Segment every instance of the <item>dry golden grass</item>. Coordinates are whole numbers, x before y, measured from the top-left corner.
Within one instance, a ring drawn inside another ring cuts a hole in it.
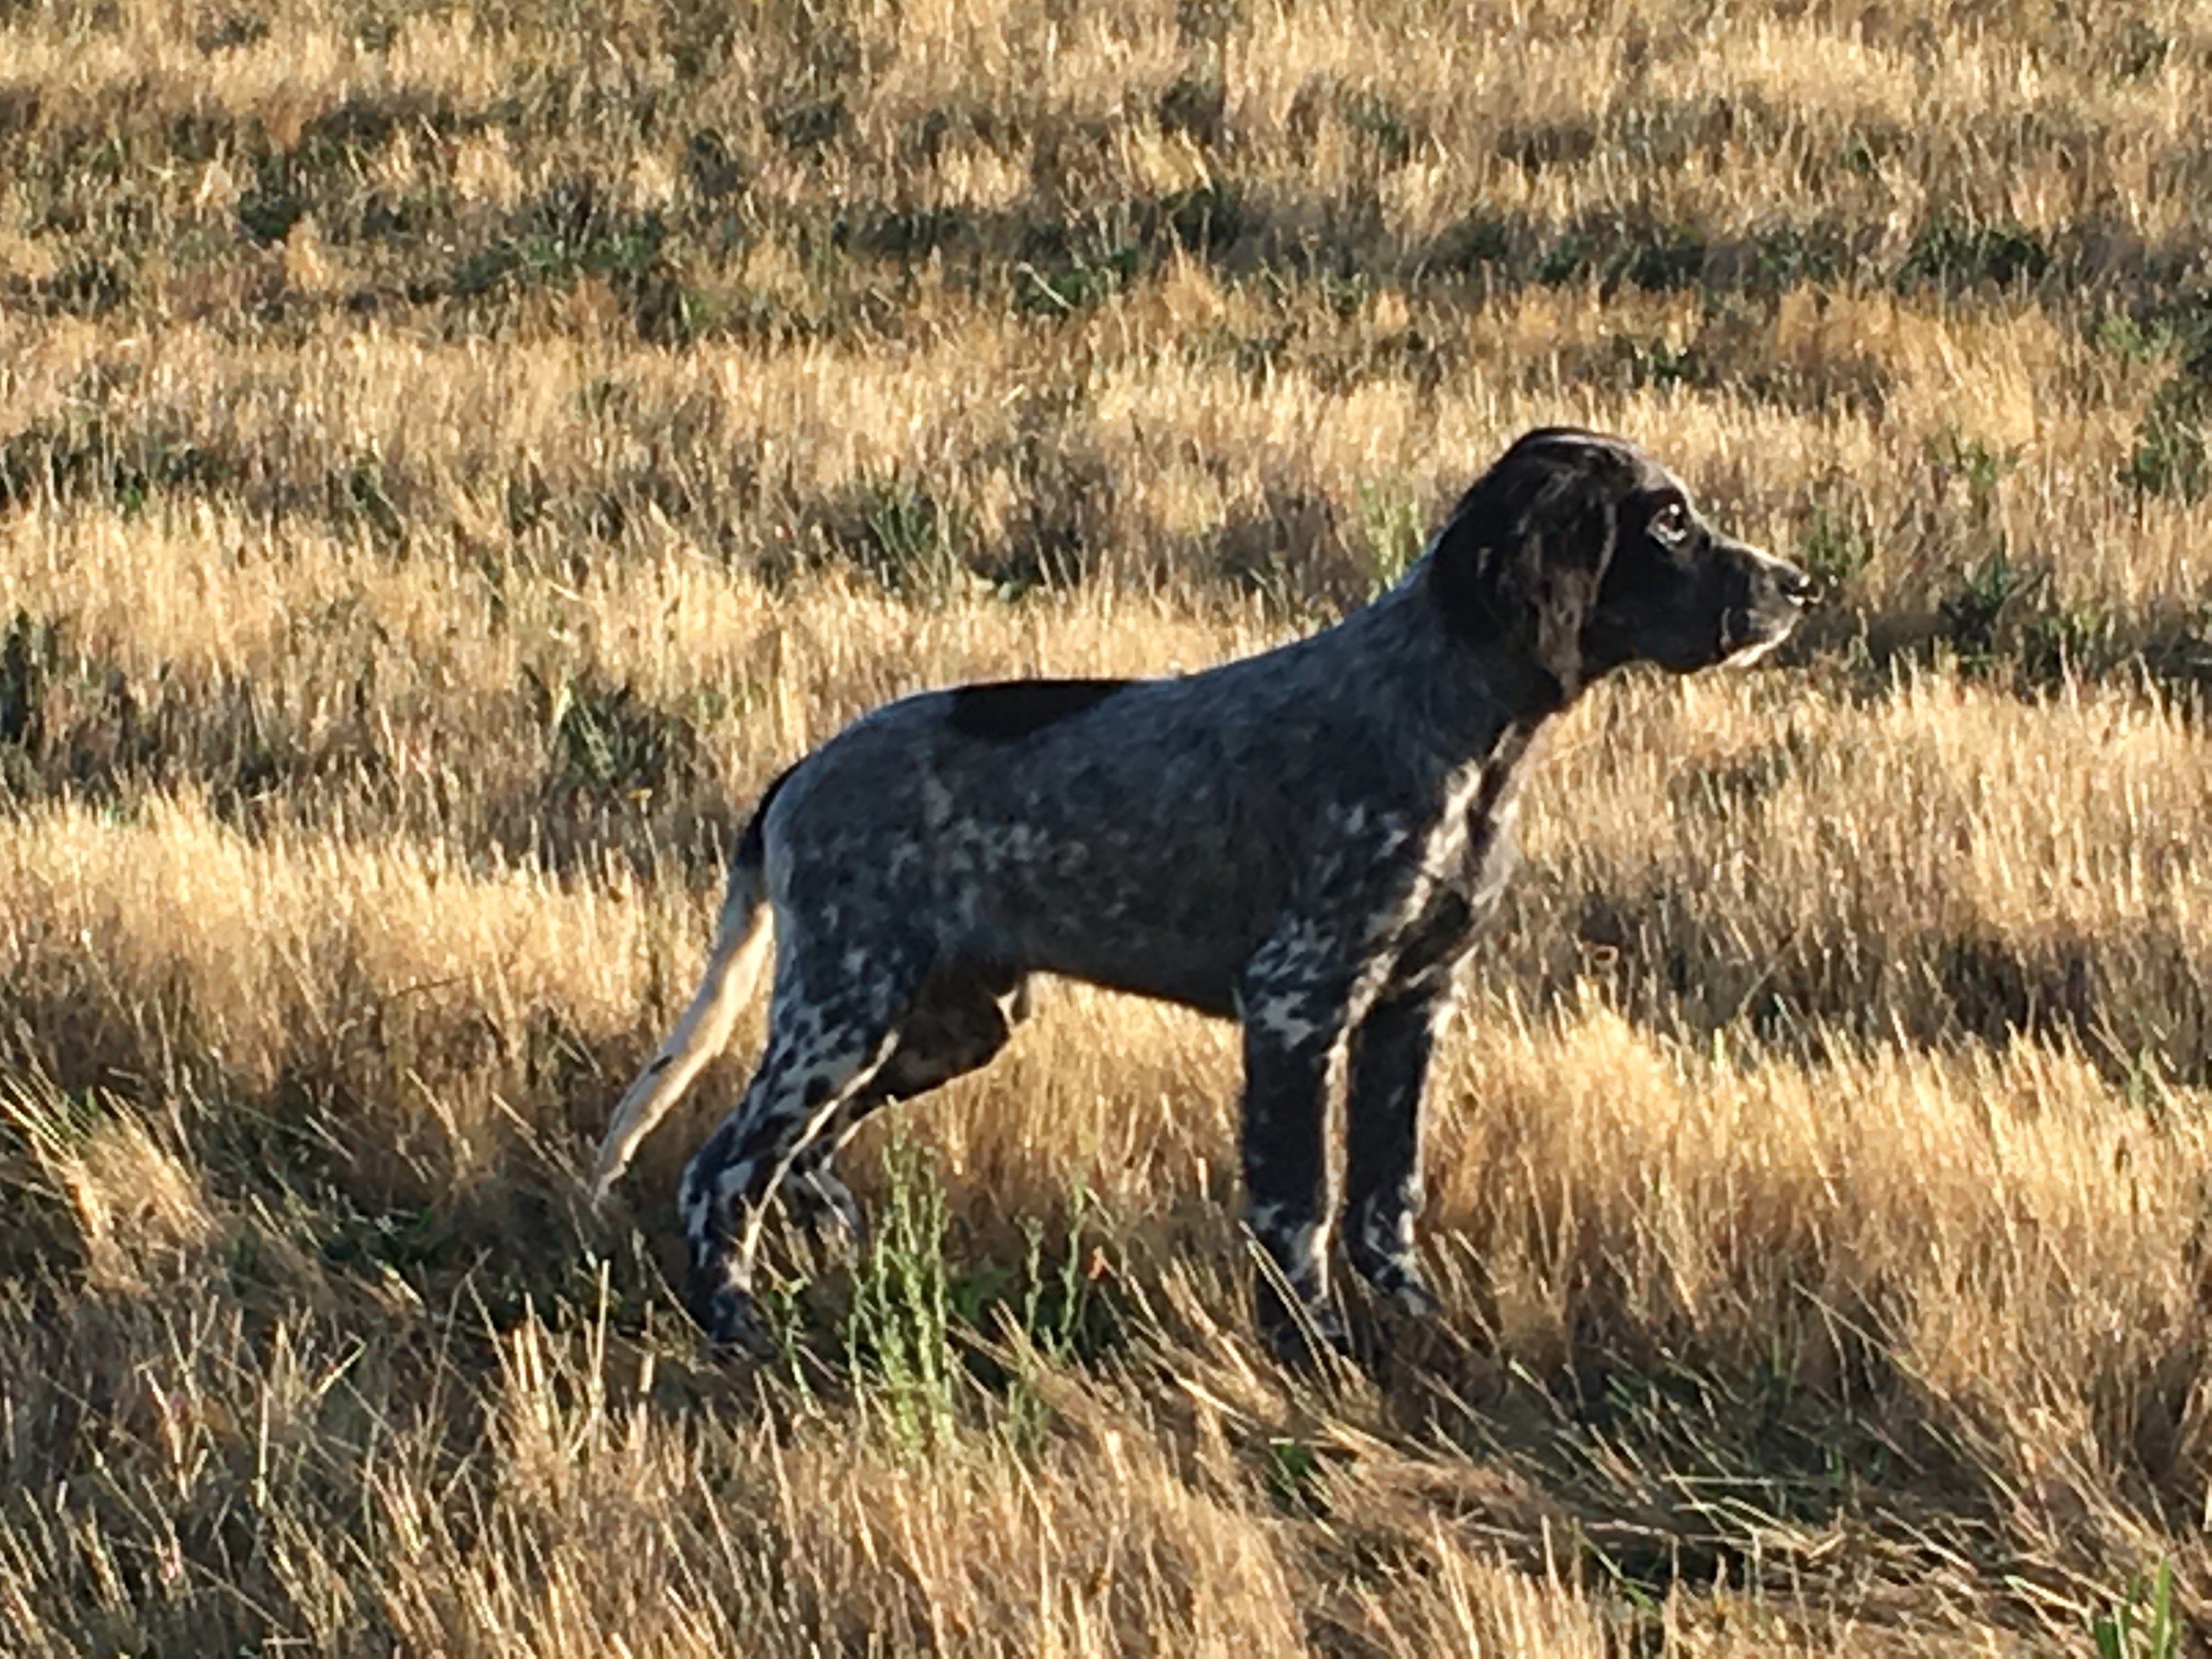
[[[2205,5],[1521,3],[787,0],[602,6],[0,2],[0,1650],[70,1653],[2181,1654],[2212,1642],[2211,1207],[2212,757],[2203,732],[2212,371],[2212,12]],[[616,1091],[690,987],[730,831],[765,778],[864,707],[919,685],[980,675],[1168,672],[1314,626],[1403,564],[1442,503],[1521,426],[1566,419],[1626,430],[1676,464],[1728,524],[1816,565],[1835,598],[1778,671],[1605,687],[1553,732],[1508,918],[1482,951],[1432,1082],[1431,1252],[1449,1317],[1370,1376],[1287,1373],[1250,1339],[1235,1214],[1235,1046],[1225,1027],[1062,985],[995,1067],[868,1130],[852,1153],[878,1243],[778,1291],[781,1358],[748,1370],[702,1354],[664,1279],[680,1158],[737,1083],[757,1020],[598,1218],[576,1177]]]

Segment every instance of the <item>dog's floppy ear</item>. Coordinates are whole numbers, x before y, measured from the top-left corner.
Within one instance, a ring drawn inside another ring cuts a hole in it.
[[[1582,434],[1543,431],[1525,436],[1468,489],[1438,536],[1431,563],[1432,589],[1448,626],[1470,644],[1511,651],[1552,684],[1552,693],[1562,702],[1576,694],[1583,680],[1581,640],[1614,545],[1621,495],[1613,457],[1603,445]]]

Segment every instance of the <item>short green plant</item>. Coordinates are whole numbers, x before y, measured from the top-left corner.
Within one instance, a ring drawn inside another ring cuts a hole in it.
[[[1267,1441],[1263,1479],[1269,1497],[1279,1509],[1288,1514],[1324,1517],[1328,1510],[1322,1487],[1322,1466],[1315,1447],[1305,1440],[1290,1437],[1275,1437]]]
[[[949,1217],[944,1192],[933,1165],[917,1149],[902,1140],[893,1140],[884,1158],[885,1191],[854,1275],[851,1300],[841,1331],[860,1409],[874,1416],[896,1443],[920,1454],[946,1443],[954,1429],[958,1367],[952,1348],[953,1312],[945,1245]]]
[[[1822,501],[1814,503],[1798,550],[1800,563],[1826,587],[1832,590],[1857,575],[1870,562],[1873,540],[1862,508],[1856,501]]]
[[[1547,286],[1565,286],[1585,281],[1593,264],[1594,254],[1590,239],[1579,232],[1570,230],[1555,238],[1537,258],[1534,273],[1536,282]]]
[[[334,517],[364,523],[380,541],[397,542],[405,539],[405,519],[392,498],[381,458],[370,452],[354,457],[333,491]]]
[[[1942,633],[1966,667],[1986,667],[1996,654],[1998,626],[2008,605],[2040,589],[2047,573],[2032,571],[2014,560],[2002,545],[1990,552],[1963,576],[1958,586],[1939,603],[1938,614]]]
[[[1803,282],[1828,283],[1837,280],[1845,267],[1849,255],[1832,226],[1818,225],[1809,228],[1784,222],[1759,233],[1754,243],[1757,276],[1760,283],[1779,289]]]
[[[590,671],[573,678],[549,679],[526,665],[522,674],[529,696],[546,730],[546,786],[553,794],[609,799],[647,797],[664,792],[690,775],[696,762],[696,736],[689,720],[659,706],[626,681],[617,684]]]
[[[0,1136],[17,1139],[41,1163],[59,1162],[83,1146],[102,1124],[119,1113],[115,1098],[99,1091],[64,1090],[40,1079],[0,1078]]]
[[[1041,1443],[1051,1415],[1041,1384],[1045,1370],[1091,1360],[1118,1338],[1121,1322],[1108,1302],[1093,1249],[1085,1243],[1094,1205],[1087,1188],[1079,1184],[1073,1194],[1066,1231],[1048,1254],[1045,1229],[1034,1220],[1025,1223],[1026,1261],[1019,1304],[1000,1304],[996,1316],[1009,1360],[1005,1425],[1007,1436],[1018,1450],[1034,1450]]]
[[[1044,222],[1032,227],[1024,237],[1021,257],[1014,265],[1013,303],[1018,311],[1040,316],[1063,316],[1085,310],[1131,285],[1144,265],[1146,252],[1144,228],[1133,208],[1118,204],[1075,220]]]
[[[1620,366],[1632,386],[1665,388],[1695,383],[1705,370],[1701,354],[1694,344],[1675,345],[1659,337],[1625,332],[1612,335],[1610,342],[1613,361]]]
[[[1414,156],[1425,138],[1417,122],[1395,100],[1370,87],[1345,94],[1340,106],[1346,126],[1371,146],[1385,167],[1402,167]]]
[[[2170,1562],[2161,1562],[2154,1574],[2130,1584],[2124,1598],[2091,1620],[2091,1633],[2098,1659],[2176,1659],[2181,1650],[2181,1631],[2173,1609],[2172,1568]]]
[[[2023,668],[2031,682],[2050,684],[2071,674],[2100,672],[2124,655],[2118,622],[2111,612],[2089,605],[2062,605],[2039,611],[2027,621],[2020,647]]]
[[[1955,426],[1948,426],[1926,441],[1925,450],[1930,462],[1942,476],[1960,477],[1966,485],[1970,502],[1978,514],[1985,514],[1994,503],[1997,487],[2006,475],[2016,469],[2021,459],[2020,450],[2001,448],[1978,436],[1963,431]]]
[[[1703,235],[1692,227],[1676,225],[1656,228],[1631,238],[1615,262],[1619,276],[1635,287],[1650,291],[1668,292],[1689,289],[1698,283],[1704,271],[1708,248]]]
[[[2142,320],[2124,311],[2111,311],[2098,317],[2089,329],[2091,340],[2101,349],[2132,362],[2150,362],[2172,348],[2175,337],[2171,328],[2160,319]]]
[[[635,289],[657,266],[669,233],[659,213],[637,214],[616,205],[600,182],[587,175],[560,181],[516,216],[509,234],[462,256],[449,277],[450,291],[459,299],[483,297],[508,287],[566,287],[583,277],[597,277],[626,291]]]
[[[2182,400],[2161,398],[2145,413],[2137,428],[2136,447],[2119,471],[2119,482],[2138,494],[2166,496],[2192,503],[2212,493],[2212,451],[2209,451],[2203,424]]]
[[[1897,285],[1901,290],[1929,285],[1956,292],[1988,285],[2003,289],[2035,283],[2045,274],[2053,260],[2049,248],[2035,233],[2015,223],[1979,223],[1953,216],[1938,216],[1923,227],[1909,248],[1898,272]]]
[[[1419,505],[1408,496],[1376,484],[1362,483],[1358,491],[1358,516],[1375,589],[1380,591],[1394,584],[1419,556],[1425,543],[1425,521]]]
[[[955,510],[903,475],[890,474],[867,483],[863,503],[865,534],[860,551],[862,566],[890,591],[904,594],[926,596],[944,592],[965,568],[961,554],[964,530]]]

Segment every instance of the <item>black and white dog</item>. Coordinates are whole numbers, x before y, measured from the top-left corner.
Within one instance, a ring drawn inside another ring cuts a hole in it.
[[[1006,1042],[1029,973],[1056,973],[1239,1018],[1243,1030],[1246,1220],[1273,1266],[1258,1292],[1261,1327],[1279,1346],[1345,1340],[1330,1292],[1328,1091],[1340,1051],[1346,1077],[1345,1250],[1352,1267],[1409,1310],[1432,1307],[1413,1243],[1422,1192],[1418,1118],[1431,1045],[1460,961],[1509,872],[1516,792],[1537,730],[1609,669],[1642,660],[1680,672],[1762,654],[1788,635],[1814,590],[1802,571],[1709,527],[1674,476],[1629,442],[1571,428],[1523,435],[1464,495],[1425,554],[1392,589],[1317,635],[1183,678],[978,684],[912,696],[863,716],[771,783],[740,839],[704,981],[673,1033],[622,1098],[597,1163],[601,1194],[705,1062],[725,1045],[774,932],[776,959],[766,1050],[740,1101],[689,1164],[681,1185],[695,1316],[715,1339],[755,1336],[748,1289],[763,1209],[778,1190],[807,1218],[860,1224],[830,1158],[867,1112],[984,1065]]]

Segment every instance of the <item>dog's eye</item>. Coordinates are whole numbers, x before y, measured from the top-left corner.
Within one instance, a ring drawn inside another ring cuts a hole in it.
[[[1690,526],[1686,508],[1680,501],[1666,503],[1654,514],[1649,523],[1649,533],[1662,544],[1671,547],[1683,542],[1689,536]]]

